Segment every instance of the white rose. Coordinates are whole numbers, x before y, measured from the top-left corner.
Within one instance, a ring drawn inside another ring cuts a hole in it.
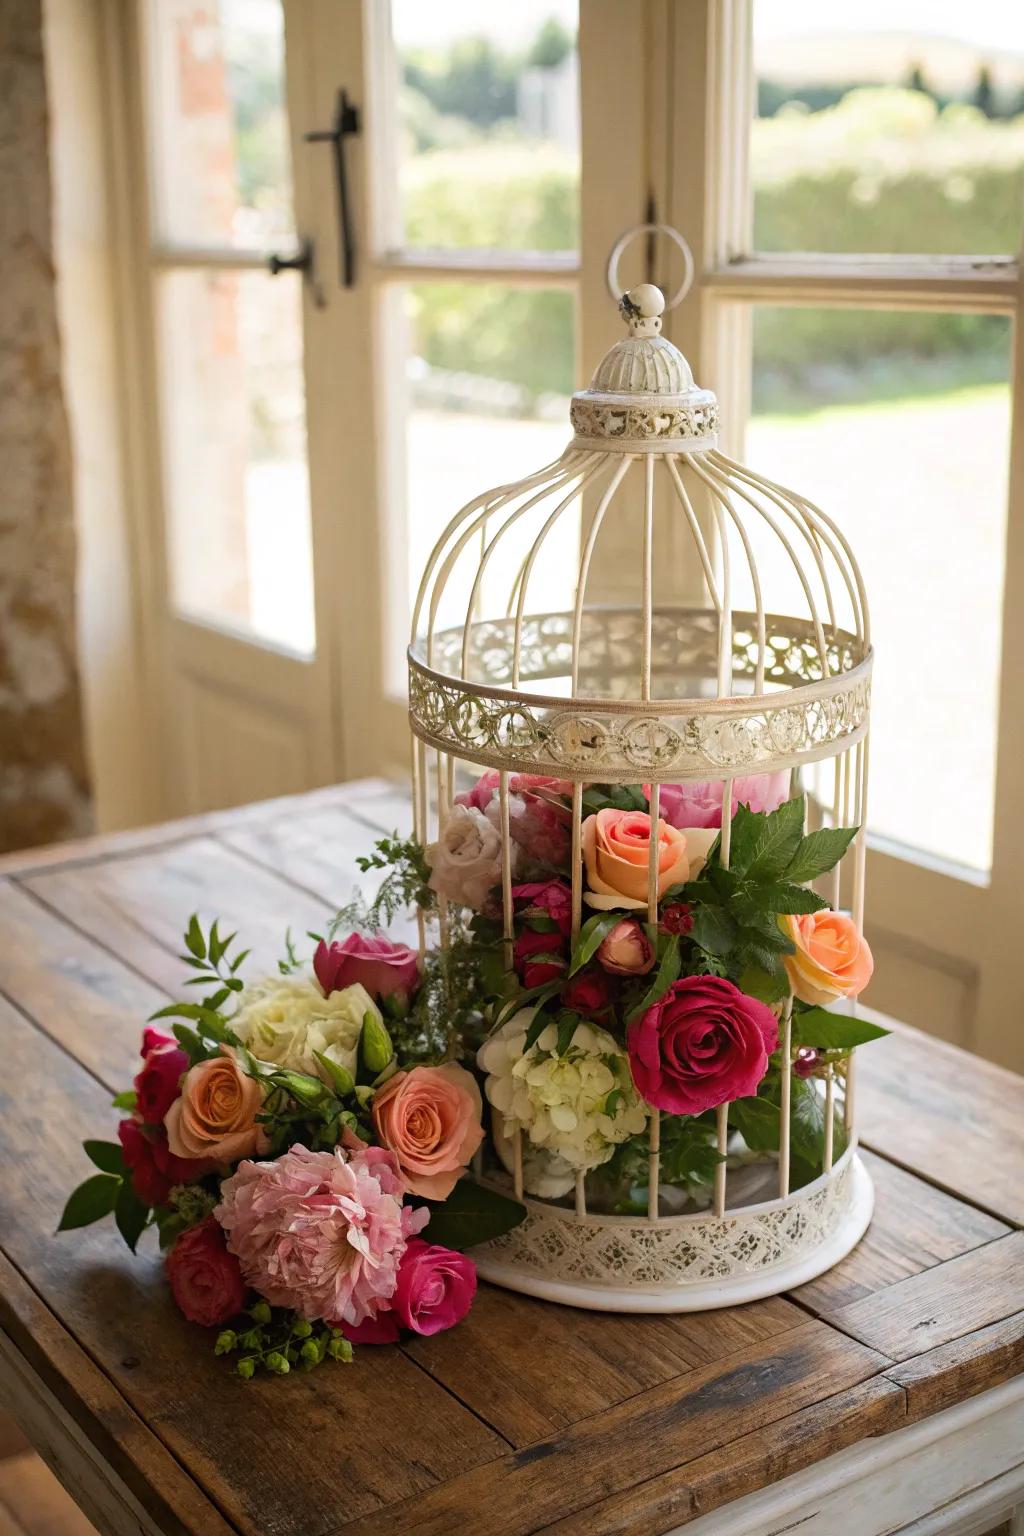
[[[529,1051],[525,1049],[527,1032],[535,1010],[522,1009],[480,1047],[477,1063],[486,1074],[485,1093],[511,1133],[517,1126],[527,1135],[530,1145],[554,1153],[574,1170],[590,1171],[610,1159],[615,1146],[642,1132],[647,1124],[647,1110],[633,1083],[626,1054],[609,1033],[587,1022],[578,1024],[563,1052],[558,1051],[558,1030],[554,1023],[547,1024]]]
[[[452,807],[438,840],[426,848],[425,855],[432,872],[429,883],[431,889],[457,903],[475,909],[483,908],[491,890],[501,882],[501,835],[482,812],[471,806],[457,804]],[[509,852],[514,866],[517,850],[513,845]]]
[[[238,1012],[231,1021],[235,1033],[257,1059],[326,1079],[326,1074],[313,1052],[319,1052],[355,1076],[358,1041],[367,1012],[382,1022],[381,1013],[364,987],[357,983],[325,997],[318,984],[309,976],[268,977],[241,992]]]

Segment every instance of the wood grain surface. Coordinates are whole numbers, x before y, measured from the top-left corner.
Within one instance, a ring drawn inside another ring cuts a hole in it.
[[[353,861],[378,831],[409,830],[408,798],[398,789],[372,782],[6,860],[0,890],[0,1026],[6,1069],[0,1081],[0,1343],[14,1352],[25,1420],[44,1439],[42,1402],[67,1432],[42,1453],[69,1458],[65,1470],[92,1519],[134,1510],[134,1529],[216,1536],[368,1536],[388,1532],[655,1536],[855,1443],[962,1401],[1024,1369],[1024,1082],[904,1029],[862,1053],[861,1100],[878,1205],[868,1236],[840,1266],[787,1296],[722,1311],[657,1319],[578,1312],[485,1287],[461,1328],[399,1347],[360,1350],[354,1365],[278,1381],[239,1382],[171,1305],[155,1251],[133,1260],[108,1226],[54,1236],[66,1192],[89,1171],[80,1140],[114,1133],[110,1094],[131,1079],[143,1020],[181,984],[180,931],[191,910],[241,928],[259,966],[276,963],[286,929],[319,928],[360,880]]]

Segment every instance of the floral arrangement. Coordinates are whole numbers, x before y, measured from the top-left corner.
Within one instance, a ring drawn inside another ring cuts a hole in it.
[[[582,800],[580,908],[574,919],[571,784],[550,778],[511,776],[508,797],[513,916],[509,936],[501,910],[502,817],[496,772],[457,795],[435,843],[385,837],[359,865],[378,885],[371,902],[357,895],[302,960],[289,933],[277,974],[245,980],[237,938],[190,919],[182,959],[202,1000],[170,1003],[145,1028],[134,1087],[116,1097],[118,1140],[83,1144],[97,1171],[70,1195],[60,1229],[78,1228],[110,1214],[132,1251],[148,1227],[157,1229],[172,1295],[188,1320],[212,1329],[242,1378],[351,1359],[353,1344],[394,1342],[403,1330],[429,1335],[459,1322],[473,1302],[477,1274],[464,1250],[513,1228],[526,1209],[506,1192],[518,1135],[525,1192],[554,1201],[566,1197],[584,1172],[594,1209],[646,1210],[651,1110],[660,1111],[660,1185],[672,1208],[708,1205],[718,1162],[778,1152],[782,1074],[792,1072],[791,1167],[794,1188],[820,1173],[825,1109],[817,1079],[844,1076],[851,1050],[885,1031],[829,1006],[857,996],[872,975],[871,951],[854,923],[811,889],[845,853],[856,828],[805,831],[804,798],[787,798],[788,774],[733,780],[728,861],[722,859],[722,784],[662,785],[654,824],[646,786],[588,786]],[[445,941],[408,946],[397,926],[417,911],[423,933],[439,918]],[[656,840],[658,921],[646,921],[652,838]],[[726,1103],[735,1144],[718,1151],[715,1110]],[[486,1126],[492,1167],[484,1180],[463,1176],[482,1167]],[[782,1061],[780,1019],[790,1020],[791,1061]]]

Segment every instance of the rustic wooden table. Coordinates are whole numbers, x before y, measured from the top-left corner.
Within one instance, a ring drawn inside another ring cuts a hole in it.
[[[862,1055],[862,1134],[878,1197],[873,1225],[856,1251],[832,1272],[784,1297],[714,1313],[656,1319],[580,1313],[483,1287],[469,1320],[453,1332],[400,1347],[360,1350],[355,1365],[277,1381],[239,1382],[173,1308],[154,1252],[133,1261],[112,1229],[53,1235],[66,1192],[88,1171],[79,1142],[111,1125],[110,1093],[133,1075],[141,1022],[179,984],[179,930],[192,909],[244,929],[260,962],[277,960],[284,925],[317,927],[350,890],[355,859],[374,833],[408,821],[406,800],[382,783],[363,784],[0,861],[0,1355],[0,1396],[101,1531],[296,1536],[397,1532],[580,1536],[775,1532],[799,1524],[802,1536],[987,1530],[1024,1494],[1024,1332],[1024,1080],[904,1029]]]

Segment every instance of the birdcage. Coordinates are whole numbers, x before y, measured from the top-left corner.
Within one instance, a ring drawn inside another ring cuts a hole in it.
[[[805,832],[865,823],[871,654],[867,601],[858,567],[842,530],[820,507],[718,450],[716,397],[697,386],[682,352],[660,334],[665,301],[659,289],[644,283],[619,299],[627,331],[571,402],[572,438],[561,457],[517,482],[483,492],[454,516],[428,559],[415,607],[408,671],[417,835],[425,845],[438,837],[470,777],[491,771],[501,852],[499,917],[508,967],[516,941],[517,785],[555,781],[569,845],[570,949],[602,904],[588,888],[587,807],[593,795],[644,795],[650,831],[643,898],[628,901],[653,942],[665,922],[661,879],[663,806],[700,801],[704,836],[692,840],[729,872],[734,810],[780,784],[782,800],[802,794]],[[697,1310],[781,1292],[828,1269],[857,1242],[870,1220],[873,1188],[856,1148],[854,1052],[800,1050],[792,995],[771,1004],[777,1023],[771,1094],[757,1114],[777,1125],[777,1146],[759,1147],[748,1099],[723,1102],[688,1125],[646,1103],[641,1175],[609,1197],[602,1167],[581,1167],[535,1147],[522,1127],[497,1114],[474,1177],[523,1199],[528,1214],[518,1227],[475,1251],[481,1275],[501,1285],[569,1304],[633,1311]],[[865,845],[863,829],[817,891],[863,933]],[[568,600],[556,611],[537,611],[538,578],[566,526],[581,529]],[[715,1161],[702,1186],[672,1177],[665,1149],[685,1132],[702,1137]],[[590,589],[603,540],[622,590],[599,600]],[[497,611],[487,611],[497,577],[504,581],[508,598]],[[446,944],[451,906],[440,898],[440,944]],[[856,1016],[856,1003],[838,998],[839,1019]],[[620,293],[613,259],[609,287]]]

